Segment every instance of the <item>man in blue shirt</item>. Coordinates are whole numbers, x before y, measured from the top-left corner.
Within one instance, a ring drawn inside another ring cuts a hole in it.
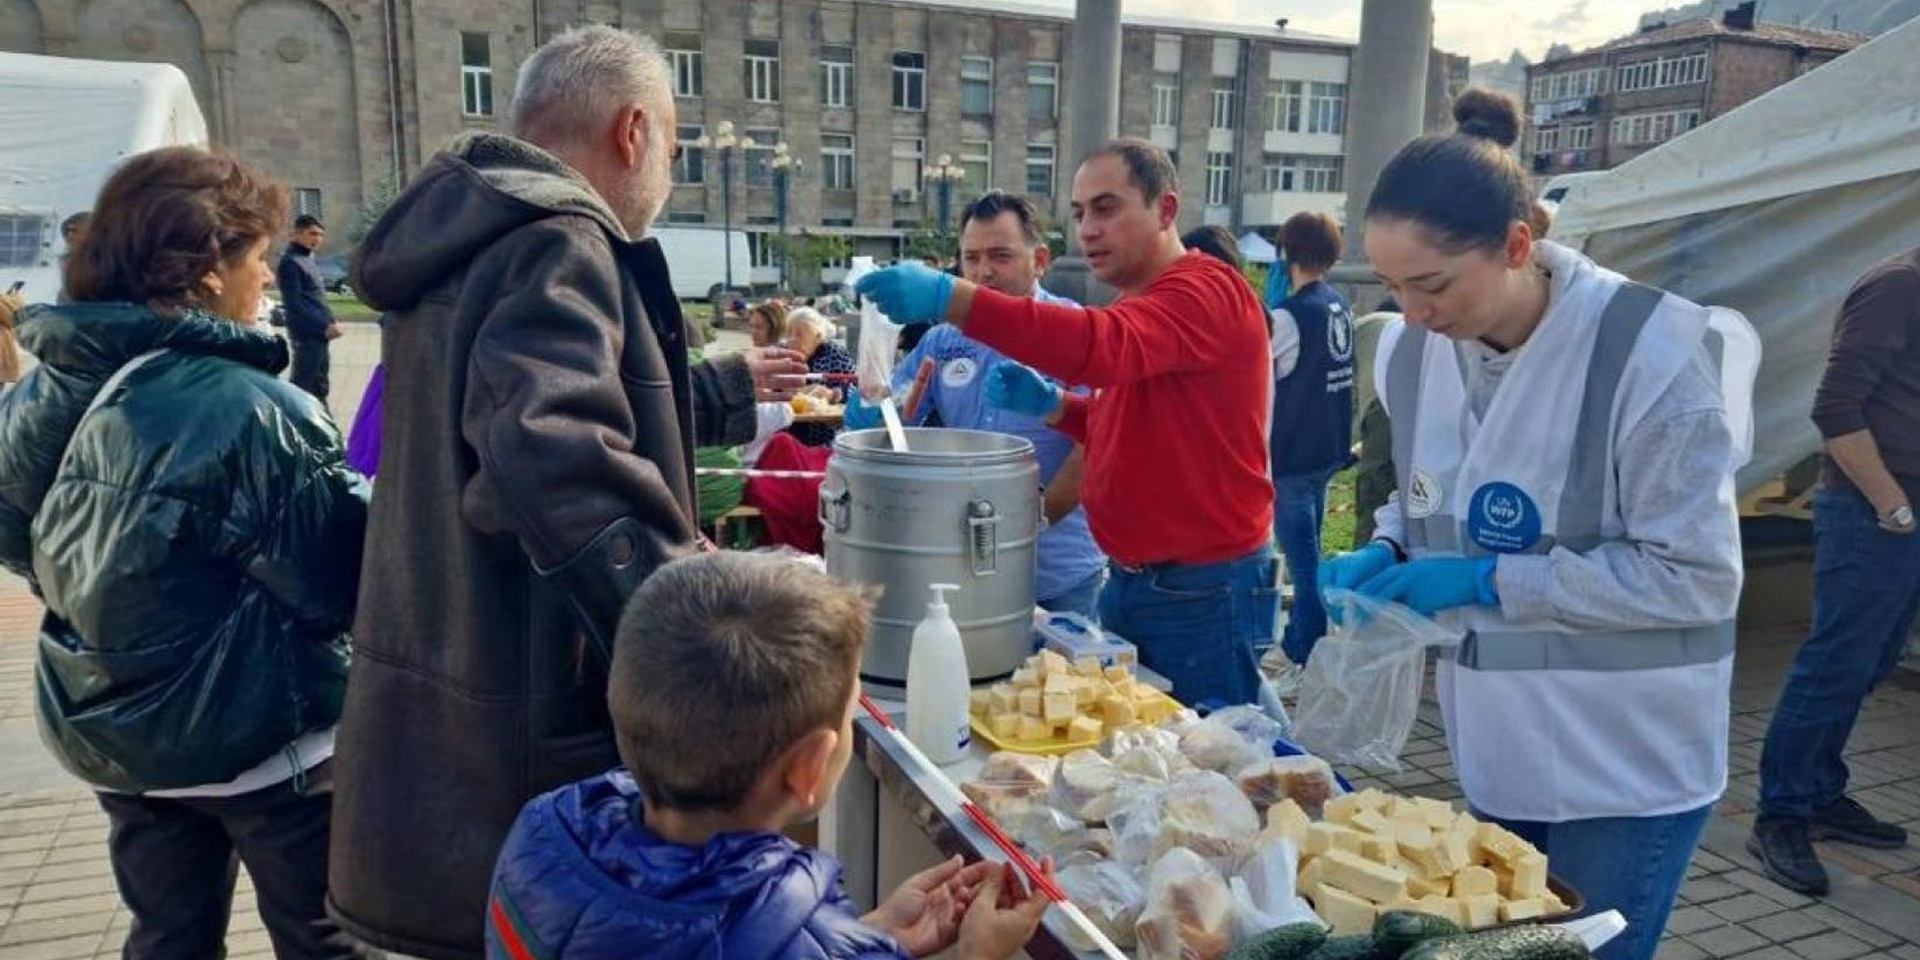
[[[1083,449],[1064,435],[1045,426],[1039,418],[999,409],[986,400],[987,374],[1005,355],[963,335],[953,324],[933,326],[896,370],[892,388],[919,424],[936,420],[947,427],[998,432],[1024,437],[1034,444],[1046,493],[1047,528],[1039,537],[1035,595],[1040,606],[1055,612],[1069,611],[1097,620],[1097,599],[1105,578],[1106,558],[1094,541],[1077,499]],[[1049,261],[1049,250],[1038,233],[1036,209],[1026,199],[993,190],[967,207],[962,215],[960,263],[965,279],[1011,296],[1066,303],[1037,284]],[[918,399],[911,397],[922,362],[931,360],[932,368]]]

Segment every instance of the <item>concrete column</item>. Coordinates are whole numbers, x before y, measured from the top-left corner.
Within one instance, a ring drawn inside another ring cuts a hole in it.
[[[1346,171],[1347,213],[1344,234],[1347,259],[1364,262],[1363,214],[1379,172],[1400,148],[1421,133],[1424,120],[1428,61],[1432,38],[1432,0],[1364,0],[1359,41],[1352,58],[1352,88],[1349,96]]]
[[[1076,10],[1067,48],[1066,149],[1061,159],[1067,166],[1069,182],[1084,155],[1118,133],[1122,33],[1120,0],[1076,0]],[[1076,231],[1067,226],[1068,252],[1048,270],[1046,286],[1050,291],[1086,304],[1111,302],[1115,293],[1093,277],[1081,253]]]

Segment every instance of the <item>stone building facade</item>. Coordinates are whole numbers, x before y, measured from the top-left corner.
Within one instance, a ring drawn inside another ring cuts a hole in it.
[[[577,23],[604,23],[649,33],[672,53],[681,90],[676,101],[682,140],[714,134],[724,120],[760,146],[733,156],[732,222],[762,236],[778,218],[770,146],[782,141],[803,164],[788,182],[789,225],[851,233],[860,251],[889,255],[901,234],[937,218],[938,194],[920,174],[943,154],[966,173],[949,195],[953,212],[987,185],[1030,195],[1057,221],[1065,221],[1073,158],[1066,156],[1071,21],[1059,10],[991,0],[88,0],[0,0],[0,50],[103,59],[171,62],[188,74],[216,141],[258,163],[295,188],[298,207],[327,219],[339,246],[363,203],[405,178],[452,137],[470,129],[503,129],[517,66],[541,40]],[[1199,24],[1128,17],[1123,33],[1121,132],[1147,136],[1173,151],[1181,173],[1186,223],[1218,222],[1239,230],[1274,226],[1299,209],[1339,212],[1350,41],[1265,26]],[[720,224],[724,214],[719,155],[690,150],[665,217],[669,222]]]
[[[1540,178],[1615,167],[1841,55],[1866,40],[1866,36],[1755,21],[1751,3],[1743,8],[1677,23],[1652,25],[1640,32],[1593,49],[1550,58],[1528,69],[1527,117],[1530,129],[1520,145],[1533,173]]]

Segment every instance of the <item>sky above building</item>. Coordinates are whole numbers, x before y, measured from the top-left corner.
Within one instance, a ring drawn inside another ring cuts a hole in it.
[[[1516,49],[1537,62],[1553,43],[1564,43],[1578,50],[1633,32],[1641,14],[1673,6],[1676,0],[1434,0],[1435,44],[1441,50],[1470,56],[1475,62],[1506,58]],[[1280,17],[1288,18],[1293,28],[1351,38],[1358,38],[1361,0],[1171,0],[1122,0],[1126,12],[1201,21],[1267,24]],[[1049,6],[1071,11],[1074,0],[1041,0]]]

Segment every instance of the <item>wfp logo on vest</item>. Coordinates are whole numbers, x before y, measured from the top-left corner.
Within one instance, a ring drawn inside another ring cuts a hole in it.
[[[949,362],[942,368],[942,379],[944,384],[951,389],[963,389],[972,382],[978,371],[978,366],[970,357],[958,357]]]
[[[1541,512],[1528,495],[1514,484],[1495,481],[1481,486],[1474,492],[1469,509],[1468,530],[1470,538],[1485,550],[1498,553],[1520,553],[1529,549],[1540,540],[1542,528]]]
[[[1353,331],[1351,318],[1346,310],[1336,306],[1329,314],[1326,330],[1328,350],[1335,363],[1346,363],[1352,358],[1353,346]]]

